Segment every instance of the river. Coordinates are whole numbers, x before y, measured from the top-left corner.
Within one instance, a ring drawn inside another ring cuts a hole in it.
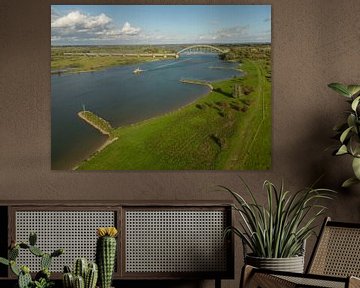
[[[205,86],[180,83],[180,79],[194,79],[212,81],[231,78],[235,75],[240,76],[240,72],[233,69],[238,65],[219,60],[217,55],[188,55],[175,59],[148,62],[138,65],[117,66],[100,71],[84,73],[51,75],[51,110],[52,114],[51,149],[51,163],[52,169],[70,169],[80,162],[88,157],[108,139],[78,117],[77,113],[83,109],[89,110],[109,121],[114,128],[138,122],[179,108],[195,100],[201,96],[209,92],[209,88]],[[131,73],[138,67],[145,71],[138,74]]]

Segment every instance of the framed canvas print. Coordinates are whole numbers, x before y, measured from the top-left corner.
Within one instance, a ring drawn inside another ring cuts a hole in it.
[[[271,5],[51,5],[51,167],[56,170],[259,170],[269,169],[271,165]]]

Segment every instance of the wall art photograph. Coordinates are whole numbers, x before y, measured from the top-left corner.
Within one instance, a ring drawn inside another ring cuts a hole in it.
[[[53,170],[264,170],[271,168],[271,117],[271,5],[51,5],[51,166]]]

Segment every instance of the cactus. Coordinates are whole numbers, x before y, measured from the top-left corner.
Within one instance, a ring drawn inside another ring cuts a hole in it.
[[[98,269],[96,263],[92,263],[86,264],[88,263],[87,259],[83,258],[78,258],[74,264],[74,273],[71,273],[70,267],[64,266],[63,280],[63,284],[64,288],[76,288],[75,283],[75,278],[76,280],[78,286],[82,287],[81,280],[79,280],[81,277],[84,287],[82,288],[95,288],[97,283],[98,275]]]
[[[62,249],[59,249],[55,250],[55,251],[51,253],[51,257],[57,257],[64,253],[64,250]]]
[[[29,273],[30,271],[28,267],[27,266],[23,266],[19,275],[18,282],[18,284],[19,288],[28,288],[31,283],[32,283],[32,279],[30,273]]]
[[[20,248],[25,249],[29,249],[30,247],[31,246],[25,243],[20,243],[19,246]]]
[[[49,269],[51,264],[52,258],[50,254],[45,253],[41,258],[41,264],[40,262],[41,268],[42,269]]]
[[[79,258],[75,261],[74,272],[75,276],[80,276],[84,279],[83,280],[85,279],[88,263],[86,258]]]
[[[32,232],[31,232],[29,236],[29,243],[31,246],[35,246],[37,241],[37,237],[36,233]]]
[[[71,268],[70,267],[66,265],[65,267],[64,265],[63,273],[71,273]]]
[[[74,277],[73,286],[75,288],[85,288],[85,285],[84,280],[82,276],[76,276]]]
[[[35,280],[40,281],[41,279],[45,279],[47,280],[49,279],[51,274],[49,270],[47,269],[49,268],[45,268],[41,270],[35,275]]]
[[[17,243],[15,241],[11,241],[8,253],[8,259],[0,257],[0,263],[9,266],[12,271],[18,278],[18,284],[19,288],[40,287],[50,287],[53,282],[50,281],[50,273],[49,268],[51,264],[52,258],[59,256],[63,253],[63,249],[59,249],[50,254],[45,253],[35,246],[37,238],[36,233],[31,233],[29,237],[29,244],[23,242]],[[16,262],[20,249],[28,250],[29,252],[38,257],[41,257],[41,271],[38,272],[35,277],[35,281],[32,280],[29,267],[25,266],[19,267]]]
[[[37,247],[35,246],[31,246],[28,248],[30,252],[34,255],[38,257],[42,257],[44,253]]]
[[[9,250],[8,253],[9,260],[13,260],[15,261],[19,254],[19,246],[15,246],[15,247]]]
[[[116,238],[117,232],[116,228],[112,227],[106,228],[98,228],[97,233],[99,237],[97,241],[96,254],[96,258],[99,270],[99,280],[101,288],[110,288],[111,286],[112,276],[114,269],[116,254]]]
[[[95,288],[96,286],[97,281],[98,277],[98,267],[96,263],[89,263],[87,273],[86,271],[85,284],[85,288]]]
[[[28,288],[29,286],[32,282],[31,275],[29,273],[25,273],[21,272],[18,279],[18,284],[19,288]]]
[[[73,288],[74,286],[74,275],[73,277],[72,273],[66,272],[68,273],[64,273],[63,276],[62,281],[63,279],[63,287],[66,288]]]

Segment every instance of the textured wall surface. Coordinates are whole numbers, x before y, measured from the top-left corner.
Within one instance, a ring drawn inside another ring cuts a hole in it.
[[[339,188],[341,182],[351,174],[351,165],[346,157],[334,158],[325,149],[332,144],[332,126],[342,119],[345,106],[344,99],[329,90],[326,85],[331,82],[360,83],[360,22],[356,20],[360,14],[360,2],[356,0],[310,0],[224,1],[220,3],[262,4],[272,4],[273,122],[272,168],[268,171],[226,172],[222,171],[136,172],[75,172],[50,170],[50,136],[51,132],[50,97],[50,4],[93,4],[97,2],[72,0],[68,1],[45,0],[39,1],[0,1],[0,200],[22,200],[29,199],[50,200],[55,199],[158,200],[207,200],[229,199],[228,195],[215,190],[213,185],[222,184],[234,188],[241,186],[237,174],[245,178],[261,200],[265,200],[265,195],[261,189],[263,180],[268,178],[278,184],[283,179],[289,189],[297,189],[310,184],[322,174],[321,186],[339,190],[338,199],[332,202],[328,214],[338,220],[360,222],[360,187],[354,187],[346,191]],[[175,3],[160,1],[105,1],[101,3]],[[224,281],[225,287],[238,287],[239,272],[234,281]],[[184,1],[183,3],[214,4],[220,1]],[[241,255],[238,246],[236,269],[241,269]],[[208,281],[199,286],[213,287],[213,282]]]

